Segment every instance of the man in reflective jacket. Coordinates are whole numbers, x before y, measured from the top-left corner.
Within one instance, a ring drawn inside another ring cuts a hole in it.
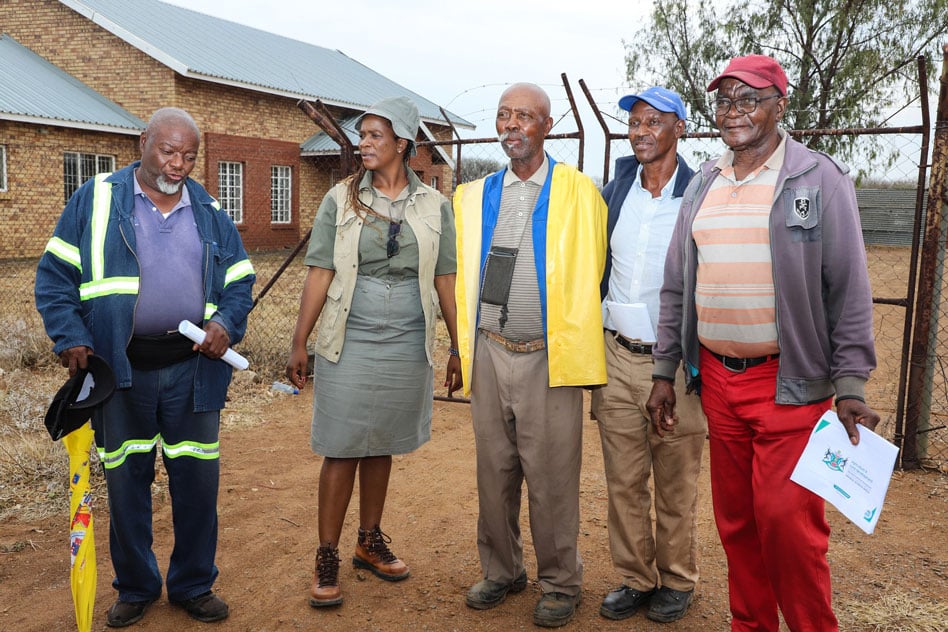
[[[111,400],[93,415],[96,445],[105,470],[110,509],[110,547],[118,599],[106,617],[109,627],[123,627],[137,622],[163,589],[153,549],[151,492],[157,445],[161,443],[174,516],[175,543],[167,573],[168,599],[200,621],[216,621],[228,616],[228,606],[210,590],[216,578],[217,502],[219,471],[219,420],[232,370],[220,357],[244,336],[255,275],[233,222],[204,188],[188,177],[196,162],[200,130],[184,110],[165,108],[155,111],[140,139],[141,160],[113,174],[101,174],[84,184],[68,202],[38,266],[35,290],[37,307],[63,366],[73,375],[93,352],[107,360],[115,372],[117,389]],[[176,332],[178,323],[185,319],[204,327],[205,341],[198,346]]]

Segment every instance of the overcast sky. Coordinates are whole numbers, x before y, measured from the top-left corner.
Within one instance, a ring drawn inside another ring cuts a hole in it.
[[[316,45],[339,50],[376,71],[477,125],[474,136],[483,137],[494,135],[493,122],[497,100],[505,85],[519,81],[530,81],[544,86],[554,99],[554,118],[568,109],[559,74],[567,73],[587,131],[587,173],[601,173],[602,136],[577,82],[583,78],[601,109],[617,115],[616,100],[626,92],[623,44],[649,16],[652,0],[521,0],[517,1],[411,0],[345,0],[336,3],[307,0],[165,0],[181,6]],[[613,122],[612,128],[621,132],[623,123]],[[575,129],[554,129],[566,133]]]

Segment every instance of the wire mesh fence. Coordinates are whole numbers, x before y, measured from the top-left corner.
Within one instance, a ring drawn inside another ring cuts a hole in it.
[[[942,357],[948,324],[941,324],[929,346],[926,365],[930,367],[921,393],[906,393],[911,326],[916,292],[916,268],[919,257],[940,257],[943,262],[944,234],[933,252],[919,252],[917,239],[923,221],[916,192],[927,187],[926,171],[929,128],[918,125],[864,130],[819,130],[791,131],[792,135],[810,146],[844,146],[861,196],[871,189],[881,210],[875,214],[863,212],[864,233],[875,304],[874,319],[878,365],[866,389],[869,402],[883,416],[878,432],[899,444],[907,433],[917,437],[921,465],[948,470],[948,433],[945,421],[948,410],[948,361]],[[574,97],[565,75],[563,87],[543,86],[552,95],[554,127],[544,147],[555,160],[581,166],[601,187],[610,177],[615,159],[633,154],[624,132],[622,114],[614,105],[600,108],[580,81],[590,106],[598,115],[602,137],[596,145],[593,131],[584,128]],[[292,265],[254,311],[244,349],[264,371],[280,372],[289,343],[303,279],[302,264]],[[508,162],[495,137],[462,138],[456,131],[457,139],[438,142],[456,159],[455,184],[471,181],[502,168]],[[679,151],[692,166],[719,155],[725,147],[716,133],[690,132],[679,142]],[[924,401],[925,419],[903,419],[906,397],[919,397]],[[282,263],[277,256],[258,255],[255,259],[262,280]],[[939,300],[945,281],[940,280],[937,292],[927,299],[936,301],[935,316],[946,310]]]
[[[948,308],[944,299],[948,277],[943,265],[948,221],[943,216],[937,238],[930,239],[924,251],[917,247],[925,217],[916,208],[914,193],[927,187],[924,166],[928,165],[928,128],[911,128],[790,132],[804,142],[819,140],[820,135],[847,136],[855,147],[852,156],[881,155],[878,164],[870,161],[853,166],[859,190],[903,191],[899,202],[882,194],[883,219],[863,213],[864,235],[881,232],[888,238],[867,238],[868,263],[875,303],[874,320],[878,366],[867,387],[867,401],[883,416],[878,432],[900,446],[904,437],[910,437],[919,455],[916,464],[948,471],[948,341]],[[252,368],[265,380],[281,378],[289,351],[306,273],[301,247],[294,252],[257,252],[250,254],[258,274],[257,301],[249,317],[247,335],[237,349],[251,361]],[[586,166],[584,170],[599,186],[609,179],[615,159],[632,154],[630,143],[619,128],[619,119],[609,106],[609,130],[584,129],[565,77],[561,92],[550,88],[555,126],[544,148],[556,161]],[[468,182],[502,168],[508,161],[495,137],[480,137],[437,141],[456,161],[456,182]],[[26,352],[41,364],[45,339],[40,322],[31,307],[32,267],[17,266],[16,290],[11,289],[7,299],[15,304],[15,314],[5,328],[32,342]],[[907,386],[912,325],[917,294],[927,301],[926,314],[930,314],[931,332],[920,361],[923,377],[914,391]],[[679,144],[679,150],[692,167],[721,153],[725,146],[715,133],[688,133]],[[928,258],[935,264],[930,288],[917,288],[916,272],[919,261]],[[913,418],[905,418],[906,401],[913,401],[921,412]],[[592,108],[601,110],[586,92]],[[590,142],[595,135],[601,135],[596,144]]]

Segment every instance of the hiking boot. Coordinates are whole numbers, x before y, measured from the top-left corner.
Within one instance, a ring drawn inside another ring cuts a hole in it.
[[[136,601],[129,601],[117,600],[109,609],[106,622],[107,626],[115,628],[124,627],[131,625],[142,619],[146,610],[154,600]]]
[[[318,547],[317,551],[315,573],[309,601],[310,605],[315,608],[339,605],[343,602],[338,580],[338,575],[340,560],[337,548],[330,544]]]
[[[646,615],[649,620],[666,623],[679,620],[685,615],[692,600],[693,591],[679,591],[663,586],[657,590],[651,600],[649,609]]]
[[[391,541],[390,537],[385,534],[377,526],[370,530],[358,529],[358,540],[352,560],[354,567],[366,569],[385,581],[397,581],[407,578],[410,574],[409,568],[389,550],[388,545]]]
[[[573,617],[581,599],[580,595],[570,595],[558,592],[549,592],[543,594],[536,606],[534,612],[534,624],[541,627],[559,627],[568,623]]]
[[[479,610],[486,610],[499,605],[504,601],[508,593],[518,593],[523,591],[527,584],[527,576],[525,570],[512,582],[508,584],[491,580],[485,578],[470,588],[466,596],[466,605],[471,608]]]
[[[184,609],[193,618],[202,622],[213,622],[225,619],[229,614],[229,607],[224,601],[212,592],[208,592],[193,598],[182,601],[172,601],[173,604]]]

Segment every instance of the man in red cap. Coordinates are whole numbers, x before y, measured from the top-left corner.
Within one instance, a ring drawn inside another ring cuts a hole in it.
[[[727,555],[732,631],[779,630],[778,607],[791,631],[837,631],[839,627],[831,605],[830,573],[826,557],[829,535],[822,499],[788,479],[816,421],[833,405],[853,444],[858,443],[857,423],[873,429],[880,418],[864,401],[864,384],[875,365],[871,295],[854,188],[844,165],[791,139],[778,125],[787,107],[787,78],[777,61],[764,55],[737,57],[706,88],[717,93],[712,107],[726,150],[721,158],[704,163],[685,193],[667,257],[654,356],[653,388],[646,406],[658,434],[676,431],[674,378],[679,362],[684,362],[689,391],[699,389],[709,426],[712,494],[717,528]]]

